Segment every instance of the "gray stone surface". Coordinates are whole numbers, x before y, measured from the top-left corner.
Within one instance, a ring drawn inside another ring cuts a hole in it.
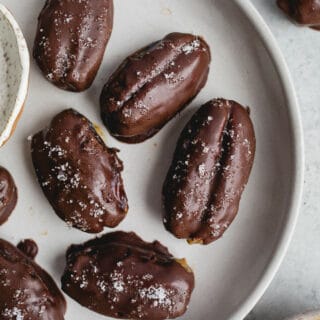
[[[271,29],[285,57],[294,81],[299,100],[303,120],[306,161],[306,171],[303,202],[297,227],[289,250],[278,273],[264,296],[247,318],[245,320],[280,320],[297,313],[320,308],[320,174],[320,47],[320,32],[314,31],[308,28],[300,28],[290,22],[278,9],[275,4],[275,0],[251,0]]]

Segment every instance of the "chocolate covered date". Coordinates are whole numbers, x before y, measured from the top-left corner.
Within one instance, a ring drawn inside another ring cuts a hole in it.
[[[320,2],[317,0],[277,0],[278,5],[284,12],[298,23],[304,25],[311,27],[315,29],[320,30]]]
[[[184,260],[177,260],[169,253],[167,248],[163,246],[157,241],[150,243],[146,243],[134,233],[114,232],[87,242],[82,245],[72,245],[67,252],[67,265],[62,280],[62,289],[80,304],[96,312],[107,316],[124,319],[160,320],[178,317],[185,313],[194,287],[194,277],[193,273]]]
[[[31,259],[21,251],[5,240],[0,239],[0,320],[63,320],[66,309],[66,302],[61,292],[50,275],[39,266]]]
[[[36,61],[46,78],[57,86],[63,89],[73,91],[82,91],[90,87],[96,75],[102,61],[107,44],[111,35],[113,24],[113,0],[47,0],[44,7],[39,16],[38,21],[38,27],[34,45],[34,49],[33,54]]]
[[[0,166],[0,225],[4,224],[8,219],[15,207],[17,202],[17,189],[14,181],[10,173],[4,168]]]
[[[220,238],[233,221],[237,213],[241,196],[249,177],[253,163],[255,151],[255,138],[254,129],[247,110],[236,102],[221,99],[217,99],[209,102],[200,108],[191,119],[180,136],[175,152],[172,164],[167,175],[163,188],[163,200],[165,211],[164,223],[167,229],[179,238],[186,238],[191,243],[208,244]]]
[[[122,181],[121,174],[123,167],[122,163],[117,156],[117,150],[108,148],[97,133],[89,120],[74,110],[70,109],[56,115],[49,126],[32,137],[32,159],[39,182],[45,195],[59,217],[66,221],[69,225],[89,233],[99,233],[105,226],[116,227],[124,218],[128,209],[127,200]]]
[[[38,246],[36,242],[31,239],[24,239],[18,243],[17,248],[29,258],[34,260],[38,253]]]
[[[113,74],[103,89],[100,100],[102,119],[112,135],[120,140],[131,143],[141,142],[149,138],[159,131],[165,124],[181,110],[196,96],[206,83],[211,59],[209,47],[202,38],[190,34],[172,33],[161,40],[151,44],[128,57]]]

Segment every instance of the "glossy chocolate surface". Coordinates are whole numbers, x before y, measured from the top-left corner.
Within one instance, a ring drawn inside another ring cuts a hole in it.
[[[134,233],[114,232],[87,242],[82,245],[72,245],[67,252],[67,265],[62,280],[62,288],[68,295],[84,306],[96,312],[112,317],[124,319],[147,319],[158,320],[178,317],[185,313],[194,287],[194,275],[184,260],[177,260],[169,253],[167,248],[156,241],[152,243],[146,243]]]
[[[86,232],[93,233],[101,232],[105,226],[116,227],[123,219],[129,209],[121,175],[124,166],[117,156],[118,150],[107,147],[94,128],[92,123],[85,117],[74,110],[70,109],[62,112],[54,117],[49,127],[34,135],[32,139],[32,159],[38,179],[44,193],[58,216],[72,226]]]
[[[58,288],[49,274],[36,264],[33,260],[29,258],[7,241],[0,239],[0,320],[63,320],[66,309],[66,302],[61,292]]]
[[[36,243],[36,242],[31,239],[27,239],[20,241],[17,246],[18,249],[28,257],[31,259],[35,259],[38,253],[38,247]]]
[[[113,74],[103,89],[100,100],[102,118],[110,133],[120,140],[131,143],[141,142],[149,138],[159,131],[165,124],[181,110],[196,96],[206,83],[211,59],[209,47],[202,38],[190,34],[172,33],[161,40],[151,44],[128,57]]]
[[[255,138],[254,129],[247,109],[235,102],[222,99],[217,99],[209,102],[200,108],[191,119],[180,136],[175,152],[172,164],[167,175],[163,188],[163,200],[165,211],[164,223],[167,229],[179,238],[186,238],[191,243],[209,244],[221,237],[234,219],[237,213],[241,196],[249,177],[253,163],[255,151]]]
[[[35,41],[33,54],[36,61],[46,78],[60,88],[72,91],[82,91],[90,87],[94,79],[101,64],[107,44],[111,35],[113,24],[113,0],[47,0],[45,5],[38,18],[38,27]]]
[[[311,27],[315,29],[320,30],[320,1],[316,0],[277,0],[278,6],[288,15],[298,23],[304,25]]]
[[[8,219],[15,207],[17,202],[17,189],[14,181],[10,173],[4,168],[0,166],[0,225],[4,224]]]

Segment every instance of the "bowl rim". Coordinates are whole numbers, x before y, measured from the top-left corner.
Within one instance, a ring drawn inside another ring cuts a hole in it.
[[[23,109],[28,90],[29,77],[30,69],[30,56],[27,44],[23,34],[17,22],[11,13],[4,5],[0,3],[0,11],[3,15],[12,28],[14,34],[16,39],[16,43],[19,55],[19,59],[21,70],[21,74],[19,87],[13,109],[8,117],[4,130],[0,134],[0,147],[9,139],[13,132],[15,128]]]
[[[253,26],[257,32],[278,74],[282,87],[283,93],[287,102],[289,119],[291,126],[294,159],[293,160],[292,191],[291,197],[289,201],[288,212],[285,218],[282,231],[277,244],[275,247],[272,258],[266,267],[264,273],[258,282],[255,288],[247,298],[232,314],[229,318],[236,320],[243,319],[253,308],[263,295],[272,281],[282,262],[287,251],[292,238],[297,221],[302,200],[305,158],[304,151],[304,143],[302,121],[298,101],[293,82],[288,67],[276,40],[268,26],[260,14],[254,6],[249,0],[234,0],[234,2]]]

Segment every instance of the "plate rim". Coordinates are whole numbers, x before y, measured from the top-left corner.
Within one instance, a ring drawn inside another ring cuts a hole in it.
[[[292,191],[287,214],[285,218],[283,229],[273,253],[273,256],[267,265],[263,274],[255,287],[243,303],[231,314],[230,319],[239,320],[247,316],[261,298],[271,283],[279,268],[287,252],[292,239],[297,222],[302,201],[305,165],[304,142],[302,119],[299,105],[293,81],[287,64],[275,37],[269,27],[253,4],[248,0],[233,0],[234,2],[249,21],[258,34],[274,66],[280,80],[288,109],[289,121],[291,125],[294,158],[293,161],[293,168]]]

